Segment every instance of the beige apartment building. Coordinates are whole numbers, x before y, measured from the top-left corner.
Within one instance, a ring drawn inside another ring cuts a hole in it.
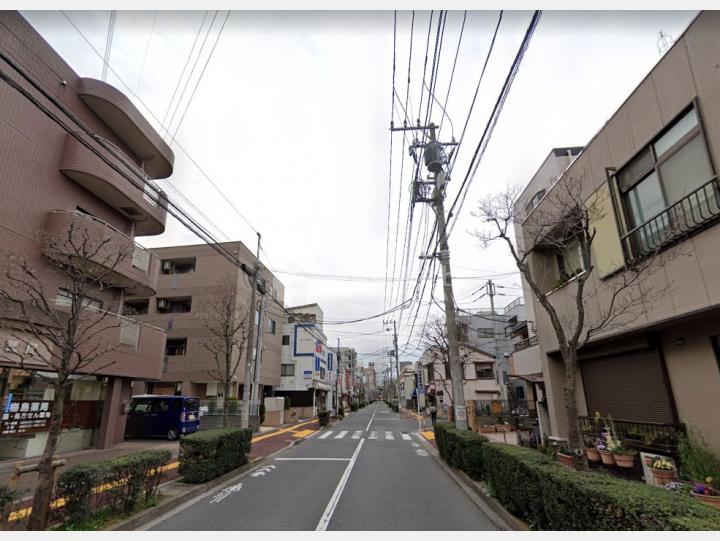
[[[591,431],[590,419],[596,412],[613,417],[624,432],[641,433],[639,445],[672,452],[674,436],[684,427],[700,430],[710,445],[720,452],[720,416],[717,412],[720,393],[720,226],[720,186],[717,175],[720,160],[720,71],[717,60],[720,49],[720,12],[702,12],[569,166],[552,185],[527,188],[516,205],[525,210],[517,226],[520,248],[531,252],[531,271],[562,318],[572,319],[578,276],[588,272],[571,241],[560,251],[535,242],[533,216],[550,211],[562,187],[578,183],[582,202],[586,202],[595,236],[592,245],[592,269],[588,278],[585,308],[590,322],[608,312],[613,292],[638,269],[650,266],[617,300],[624,309],[580,351],[576,393],[582,430]],[[568,433],[563,396],[564,371],[556,337],[547,314],[532,295],[527,295],[538,338],[538,358],[546,391],[551,435],[562,437]],[[533,359],[523,359],[524,371],[534,373]]]
[[[235,309],[233,321],[236,326],[249,312],[251,288],[248,274],[209,244],[153,248],[159,260],[159,274],[157,278],[157,294],[153,296],[135,296],[125,300],[125,314],[162,329],[168,334],[161,377],[156,381],[136,382],[134,389],[135,393],[180,394],[207,399],[224,399],[216,362],[208,346],[212,339],[211,327],[217,327],[216,309],[224,298],[234,297]],[[270,271],[263,269],[261,275],[267,283],[262,322],[262,357],[260,383],[262,387],[259,397],[270,396],[273,389],[280,386],[282,337],[284,318],[282,308],[270,296],[283,303],[284,287]],[[242,242],[225,242],[218,246],[251,269],[256,257]],[[231,388],[230,398],[242,398],[245,369],[245,352],[243,351]],[[257,328],[260,294],[256,295],[255,323]],[[238,364],[236,351],[232,367]],[[255,351],[255,342],[249,346]]]

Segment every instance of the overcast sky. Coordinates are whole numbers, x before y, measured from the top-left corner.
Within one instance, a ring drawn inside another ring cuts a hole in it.
[[[255,250],[255,228],[263,235],[263,264],[279,271],[384,278],[386,273],[393,40],[393,12],[232,12],[220,34],[227,12],[117,12],[108,80],[129,96],[160,132],[171,143],[176,157],[174,175],[158,184],[221,240],[241,240]],[[477,199],[510,183],[526,183],[553,147],[585,145],[660,58],[657,43],[660,30],[678,38],[696,13],[664,12],[545,12],[527,52],[450,239],[455,296],[464,310],[487,307],[472,294],[490,277],[505,288],[496,305],[505,306],[520,294],[519,278],[501,245],[482,251],[469,233],[477,226],[469,213]],[[361,318],[381,312],[409,297],[415,282],[394,282],[392,298],[382,280],[348,281],[310,278],[277,272],[286,287],[285,305],[319,302],[329,321]],[[532,13],[510,12],[504,14],[495,46],[448,190],[448,200],[453,200]],[[468,12],[447,108],[455,137],[459,138],[498,16],[497,12]],[[81,76],[101,78],[103,62],[61,12],[22,12],[27,19]],[[420,245],[410,259],[412,272],[401,271],[403,238],[408,221],[409,156],[402,152],[402,134],[394,137],[389,267],[391,276],[399,194],[401,198],[395,277],[418,278]],[[354,325],[325,326],[330,342],[357,348],[362,361],[386,362],[386,355],[366,356],[392,344],[380,318]],[[416,12],[410,80],[410,116],[417,119],[430,12]],[[448,12],[440,56],[436,94],[444,102],[464,12]],[[398,12],[395,86],[404,103],[407,86],[411,12]],[[105,52],[109,12],[70,12],[66,14],[101,54]],[[401,360],[416,360],[417,335],[429,307],[421,305],[413,338],[409,334],[417,307],[397,313],[400,348],[410,343]],[[169,217],[165,235],[138,239],[148,247],[195,243],[200,240]],[[414,208],[412,247],[432,223],[427,208]],[[430,46],[429,75],[439,12],[434,12]],[[216,40],[217,44],[187,110],[183,114]],[[204,175],[209,176],[251,226],[216,191]],[[454,135],[446,118],[440,135],[443,141]],[[436,104],[432,120],[439,124],[443,116]],[[442,303],[442,287],[436,288],[436,298]],[[179,199],[178,189],[192,204]],[[434,306],[429,318],[441,312]]]

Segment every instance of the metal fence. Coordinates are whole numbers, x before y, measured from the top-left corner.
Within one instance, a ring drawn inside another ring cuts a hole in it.
[[[578,418],[582,434],[597,438],[601,431],[614,430],[618,438],[622,440],[627,446],[672,454],[676,454],[679,440],[686,430],[683,425],[656,423],[604,418],[597,419],[589,416],[580,416]]]
[[[535,410],[529,408],[529,402],[526,400],[475,400],[475,410],[476,416],[483,416],[487,417],[492,416],[536,416]]]

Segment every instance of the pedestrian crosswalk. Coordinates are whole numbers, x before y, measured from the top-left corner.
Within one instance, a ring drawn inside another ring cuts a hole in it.
[[[317,438],[321,440],[340,440],[347,439],[358,440],[362,438],[370,440],[380,440],[393,441],[397,439],[401,439],[405,441],[412,441],[412,434],[405,432],[384,431],[372,430],[368,431],[358,430],[351,431],[347,430],[324,430]]]

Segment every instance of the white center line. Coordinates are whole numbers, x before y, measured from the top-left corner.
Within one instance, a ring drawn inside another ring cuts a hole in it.
[[[348,431],[341,431],[336,435],[334,439],[341,439],[345,437],[346,434],[347,436]]]
[[[333,431],[328,431],[318,437],[318,439],[323,439],[328,438],[332,433],[333,435]]]
[[[354,432],[352,436],[352,439],[360,439],[361,435],[362,435],[362,431],[360,430],[358,430]]]
[[[361,448],[365,440],[361,439],[346,468],[326,508],[324,513],[319,522],[316,528],[316,531],[325,531],[327,528],[346,484],[353,467],[359,454]]]
[[[371,431],[368,439],[377,439],[377,431]]]
[[[388,440],[394,440],[394,436],[392,432],[390,431],[386,431],[385,434],[385,438]]]
[[[349,461],[351,458],[327,458],[320,457],[316,458],[275,458],[276,461]]]
[[[377,413],[377,408],[376,408],[365,430],[368,431],[370,428],[372,422],[374,418],[376,413]]]
[[[411,438],[410,434],[404,433],[402,433],[402,439],[405,440],[411,440]]]

